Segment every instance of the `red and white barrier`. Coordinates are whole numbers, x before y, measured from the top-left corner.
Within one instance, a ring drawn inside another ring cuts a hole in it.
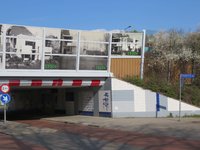
[[[4,84],[8,84],[10,86],[102,86],[105,82],[106,81],[98,80],[0,80],[0,85]]]

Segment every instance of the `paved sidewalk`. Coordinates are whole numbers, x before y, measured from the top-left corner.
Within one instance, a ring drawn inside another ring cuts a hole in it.
[[[98,127],[103,128],[113,129],[129,131],[144,133],[160,135],[176,137],[191,139],[196,140],[200,140],[200,118],[182,118],[180,123],[178,118],[105,118],[101,117],[79,116],[65,116],[63,117],[56,117],[42,118],[41,120],[51,121],[56,122],[71,124],[76,124],[81,125]]]

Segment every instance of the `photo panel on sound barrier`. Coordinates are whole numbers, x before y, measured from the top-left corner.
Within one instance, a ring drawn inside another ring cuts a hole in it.
[[[111,51],[111,55],[114,56],[141,56],[141,51],[142,45],[140,44],[112,44]]]
[[[108,58],[100,57],[80,57],[80,61],[79,68],[81,70],[98,70],[100,71],[107,70],[107,64]]]
[[[4,25],[0,24],[0,36],[4,35],[3,34],[3,26]]]
[[[112,42],[118,42],[120,43],[113,43],[111,49],[111,55],[114,56],[135,56],[133,55],[139,56],[141,55],[142,41],[142,33],[113,33],[112,36]],[[121,43],[120,42],[123,42],[123,44]]]
[[[50,70],[75,70],[76,68],[76,56],[61,56],[49,55],[45,55],[45,64],[44,68]]]
[[[104,56],[108,56],[108,54],[109,44],[99,43],[95,43],[81,42],[80,45],[80,55],[95,55]]]
[[[78,35],[78,31],[76,30],[70,30],[60,29],[46,28],[46,38],[55,39],[70,40],[77,40]]]
[[[42,56],[41,55],[31,54],[22,54],[24,53],[18,54],[14,54],[6,53],[6,64],[5,68],[8,69],[41,69],[41,60]]]
[[[38,53],[42,54],[42,40],[31,39],[19,38],[13,38],[7,37],[6,40],[6,52],[10,52],[23,53],[32,53],[30,54]]]
[[[105,42],[109,42],[109,33],[94,32],[90,31],[81,31],[81,40],[88,41],[94,41]]]
[[[76,54],[77,52],[77,42],[71,41],[65,41],[55,40],[51,40],[47,39],[49,40],[45,40],[45,54]]]
[[[9,36],[23,37],[36,38],[42,38],[43,34],[43,28],[37,27],[22,26],[10,25],[6,25],[6,35]]]
[[[2,69],[2,53],[0,53],[0,69]]]
[[[0,52],[4,51],[3,50],[3,37],[0,37]]]
[[[0,24],[0,52],[4,51],[3,50],[3,26],[4,25]]]

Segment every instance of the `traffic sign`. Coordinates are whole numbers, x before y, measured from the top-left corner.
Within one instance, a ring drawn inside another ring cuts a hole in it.
[[[7,84],[2,84],[0,88],[0,91],[5,94],[9,92],[10,90],[10,86]]]
[[[1,97],[1,102],[6,104],[7,103],[10,101],[10,96],[7,94],[3,94]]]
[[[193,74],[181,74],[181,78],[194,78],[196,76]]]

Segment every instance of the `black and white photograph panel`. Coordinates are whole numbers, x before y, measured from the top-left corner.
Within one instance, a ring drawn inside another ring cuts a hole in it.
[[[49,40],[45,40],[45,54],[76,54],[77,52],[77,42],[71,41],[63,41],[53,40],[47,39]]]
[[[19,38],[13,38],[7,37],[6,40],[6,52],[10,52],[23,53],[28,53],[32,54],[37,53],[41,53],[42,55],[42,40],[31,39]]]
[[[108,56],[108,54],[109,44],[99,43],[95,43],[81,42],[80,47],[80,55],[97,55],[104,56]]]
[[[118,42],[129,43],[127,44],[113,43],[112,45],[111,52],[112,56],[119,56],[130,55],[128,56],[135,55],[139,55],[141,54],[142,40],[142,33],[113,33],[112,36],[112,42]]]
[[[0,24],[0,52],[4,51],[3,50],[3,25]]]
[[[45,64],[44,68],[48,70],[75,70],[76,68],[76,56],[61,56],[49,55],[45,55]]]
[[[0,53],[0,69],[2,69],[2,53]]]
[[[111,51],[111,56],[139,56],[141,55],[141,51],[142,45],[140,44],[112,44]]]
[[[101,71],[105,70],[103,71],[107,70],[107,63],[108,59],[103,57],[80,57],[80,61],[79,68],[81,70],[97,70]]]
[[[42,56],[41,55],[29,54],[14,54],[6,53],[6,64],[5,68],[8,69],[41,69],[41,60]]]
[[[0,37],[0,52],[4,51],[3,50],[3,37]]]
[[[61,29],[51,28],[45,28],[45,35],[46,33],[45,37],[47,38],[54,39],[60,39],[61,35]]]
[[[43,34],[43,28],[37,27],[22,26],[10,25],[6,25],[6,35],[9,36],[23,37],[36,38],[42,38]]]
[[[59,29],[49,28],[44,29],[47,31],[45,31],[46,33],[46,38],[55,39],[71,40],[77,40],[78,35],[78,31],[76,30],[69,30]]]
[[[3,26],[4,25],[0,24],[0,36],[4,35],[3,34]]]
[[[81,40],[86,41],[94,41],[105,42],[109,42],[109,33],[94,32],[88,31],[81,31]]]

